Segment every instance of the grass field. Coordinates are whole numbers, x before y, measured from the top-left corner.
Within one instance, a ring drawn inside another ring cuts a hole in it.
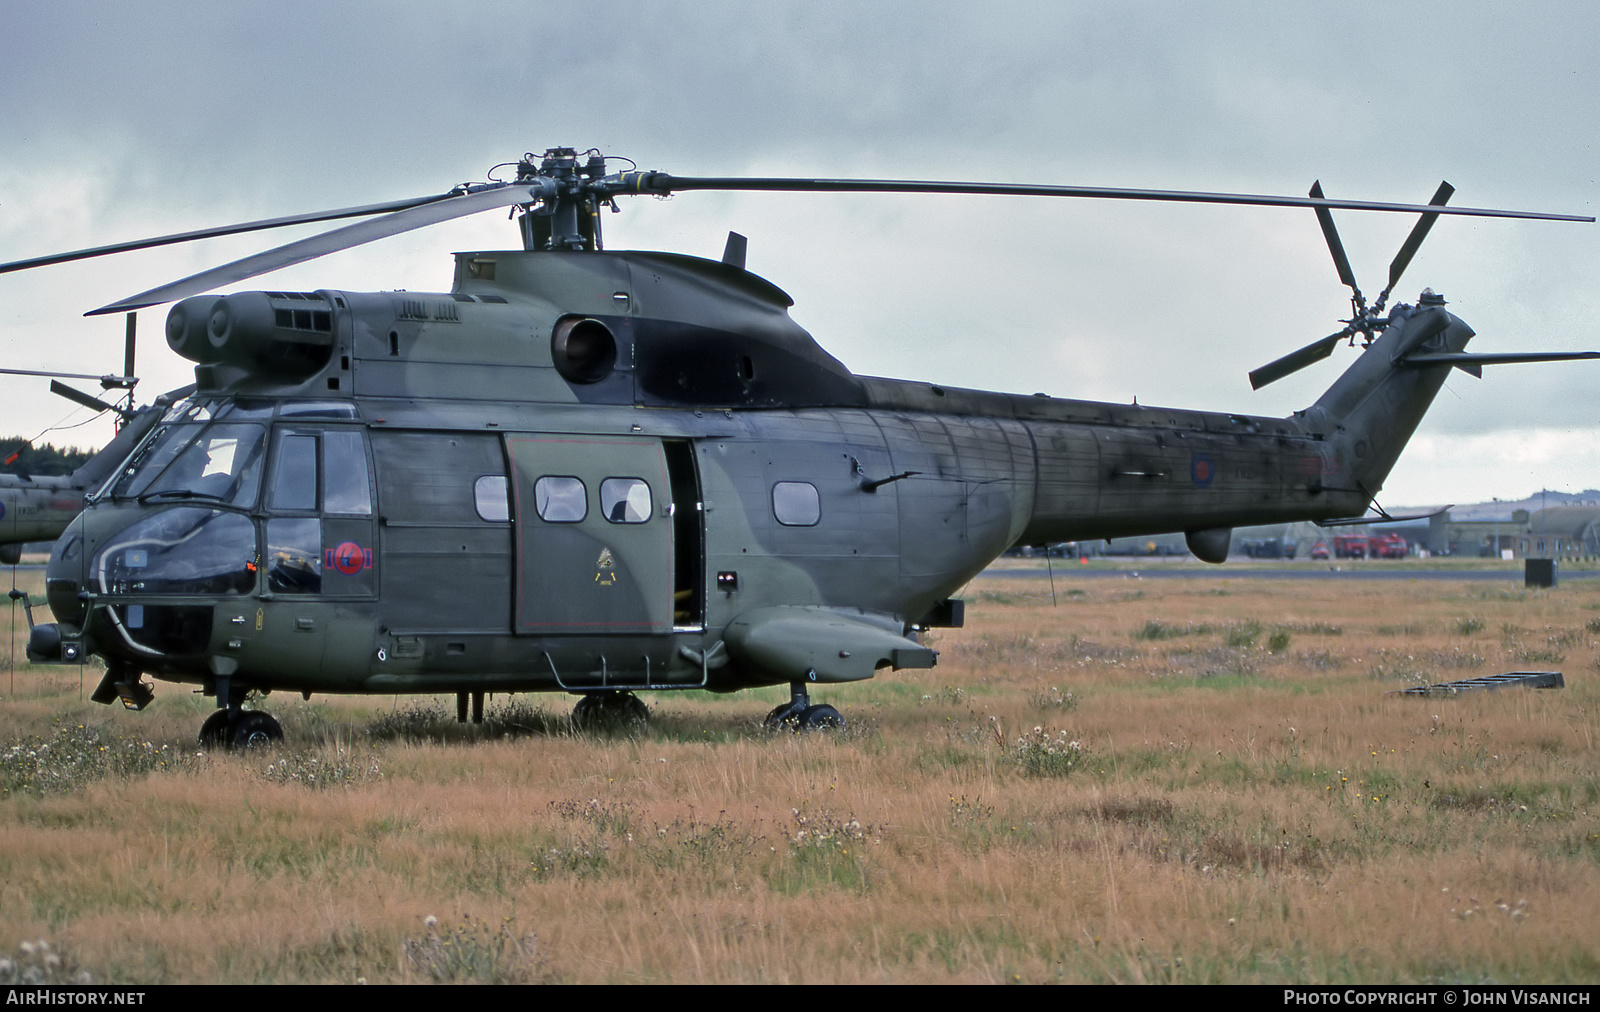
[[[497,698],[482,729],[455,725],[453,698],[269,698],[291,740],[255,755],[203,754],[194,743],[204,701],[168,684],[145,714],[122,713],[86,701],[98,672],[64,668],[0,670],[0,946],[5,974],[127,982],[557,981],[562,982],[1590,982],[1600,981],[1600,720],[1600,584],[1572,581],[1546,592],[1506,583],[1073,579],[1058,571],[1056,606],[1042,580],[981,580],[968,589],[967,628],[938,633],[939,666],[818,692],[852,721],[842,735],[765,734],[759,720],[785,693],[653,696],[653,725],[641,736],[572,734],[567,697]],[[1386,694],[1403,686],[1520,669],[1561,669],[1568,687],[1427,698]]]

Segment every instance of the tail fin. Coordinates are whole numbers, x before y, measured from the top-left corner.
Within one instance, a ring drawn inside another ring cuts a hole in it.
[[[1422,307],[1395,307],[1388,327],[1304,415],[1313,429],[1325,433],[1333,444],[1337,477],[1330,476],[1328,491],[1360,494],[1363,508],[1375,496],[1450,373],[1450,364],[1407,363],[1404,359],[1411,354],[1460,352],[1475,334],[1470,327],[1444,309],[1442,301],[1425,294]]]

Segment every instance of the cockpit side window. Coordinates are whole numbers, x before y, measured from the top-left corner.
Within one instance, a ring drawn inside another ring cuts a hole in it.
[[[275,459],[266,505],[272,514],[265,524],[267,591],[276,594],[318,594],[337,597],[370,596],[375,590],[371,520],[373,504],[366,440],[362,429],[287,425],[277,429]]]
[[[323,553],[321,523],[316,517],[302,518],[271,518],[266,523],[267,545],[266,567],[268,590],[275,593],[320,593],[322,589],[322,559]]]
[[[323,434],[323,448],[324,510],[330,514],[353,515],[370,515],[373,509],[365,442],[360,431],[352,430],[330,429]]]
[[[364,440],[360,431],[334,429],[317,433],[289,430],[279,431],[274,476],[268,498],[268,508],[274,511],[311,512],[321,508],[325,513],[352,516],[370,516],[372,511],[369,471]]]
[[[317,507],[317,440],[314,435],[280,431],[276,457],[276,466],[267,508],[277,511],[314,511]]]

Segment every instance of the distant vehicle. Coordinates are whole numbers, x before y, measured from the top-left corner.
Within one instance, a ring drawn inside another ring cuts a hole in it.
[[[1015,545],[1003,553],[1005,557],[1018,558],[1052,557],[1059,558],[1076,558],[1085,554],[1079,542],[1057,542],[1045,546]]]
[[[1404,537],[1395,533],[1385,535],[1375,535],[1369,537],[1368,553],[1369,557],[1377,558],[1396,559],[1407,557],[1410,552],[1410,547]]]
[[[1367,535],[1336,535],[1333,539],[1333,556],[1342,559],[1363,559],[1367,557],[1370,543]]]
[[[1291,538],[1267,538],[1263,539],[1245,539],[1240,541],[1240,550],[1246,557],[1254,559],[1295,559],[1298,548],[1297,542]]]
[[[1334,557],[1352,559],[1370,558],[1397,559],[1408,557],[1411,550],[1410,545],[1402,535],[1393,533],[1384,535],[1339,535],[1334,538],[1333,551]],[[1318,558],[1315,547],[1311,557]],[[1326,558],[1325,554],[1319,557]]]

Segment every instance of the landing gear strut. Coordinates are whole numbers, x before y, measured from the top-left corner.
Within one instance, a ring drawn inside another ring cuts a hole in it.
[[[765,719],[764,726],[769,730],[788,728],[795,730],[842,730],[845,726],[845,720],[835,708],[826,704],[811,704],[807,690],[808,682],[793,682],[791,686],[791,700],[771,711]]]
[[[618,730],[629,731],[642,730],[649,722],[649,711],[646,705],[632,692],[609,690],[585,694],[575,706],[572,716],[573,725],[580,730]]]

